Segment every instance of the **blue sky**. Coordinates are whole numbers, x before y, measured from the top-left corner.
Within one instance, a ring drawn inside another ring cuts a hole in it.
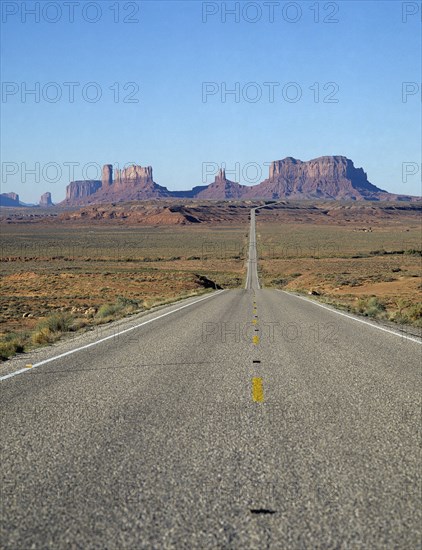
[[[23,2],[28,11],[39,6],[39,21],[32,15],[24,12],[20,2],[2,2],[2,192],[17,191],[25,202],[36,202],[47,189],[52,192],[54,201],[63,200],[70,173],[69,163],[74,163],[74,179],[98,178],[96,165],[134,163],[153,166],[155,182],[175,190],[211,182],[212,167],[225,163],[229,178],[251,185],[268,176],[268,162],[290,156],[305,160],[332,153],[350,157],[357,167],[364,167],[371,182],[391,192],[421,194],[421,174],[403,176],[403,163],[413,163],[407,171],[416,171],[421,162],[420,7],[416,2],[229,2],[172,1],[128,2],[88,2],[81,0],[73,3],[73,21],[64,2]],[[131,96],[137,103],[122,101],[134,88],[131,81],[140,89]],[[403,82],[411,82],[406,103],[402,98]],[[23,92],[34,87],[39,82],[40,98]],[[75,82],[75,99],[70,103],[68,82]],[[238,15],[224,14],[224,6],[238,10]],[[238,86],[239,96],[223,93]],[[203,98],[204,82],[213,93]],[[97,102],[89,102],[100,89],[102,96]],[[269,96],[270,81],[275,93],[272,102]],[[57,102],[50,102],[59,91],[63,95]]]

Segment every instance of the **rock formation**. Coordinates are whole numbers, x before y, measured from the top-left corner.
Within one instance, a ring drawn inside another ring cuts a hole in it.
[[[355,168],[351,160],[343,156],[325,156],[305,162],[289,157],[279,161],[274,161],[269,167],[269,178],[257,185],[249,188],[245,196],[249,198],[277,199],[282,198],[319,198],[343,200],[343,199],[360,200],[364,199],[377,200],[380,194],[385,192],[369,182],[366,174],[362,168]]]
[[[41,194],[39,205],[42,207],[46,207],[51,206],[53,205],[50,192],[47,192],[42,195]]]
[[[102,187],[105,188],[112,185],[113,181],[113,166],[110,164],[108,164],[103,166],[102,173]]]
[[[87,198],[96,193],[102,186],[102,182],[98,180],[84,180],[80,181],[74,181],[69,184],[66,188],[66,197],[65,202],[76,204],[80,204],[82,198],[82,200]]]
[[[418,200],[408,196],[390,194],[370,183],[363,168],[356,168],[351,160],[343,156],[324,156],[305,162],[289,157],[282,160],[272,162],[269,169],[269,177],[257,185],[245,186],[227,179],[224,170],[219,171],[212,184],[204,186],[199,186],[187,191],[170,191],[154,182],[152,168],[135,165],[119,170],[108,164],[102,168],[102,181],[92,180],[71,182],[66,188],[66,198],[62,205],[71,205],[152,199],[175,198],[190,198],[214,200],[251,200],[255,199],[276,200],[285,198],[298,199],[371,200]]]
[[[144,167],[137,165],[132,165],[121,170],[115,169],[113,178],[113,166],[109,164],[103,166],[102,173],[102,181],[92,180],[71,182],[66,189],[66,198],[63,204],[83,204],[103,202],[126,201],[170,197],[171,193],[164,187],[160,186],[153,181],[152,166]]]
[[[144,167],[136,165],[132,165],[122,170],[116,169],[114,172],[114,181],[115,189],[123,187],[142,185],[144,186],[153,185],[152,166]]]
[[[11,193],[4,193],[0,194],[0,206],[16,207],[20,206],[20,202],[19,195],[13,192],[9,192]]]
[[[220,169],[216,177],[214,182],[207,186],[196,194],[195,198],[215,200],[228,199],[241,199],[248,189],[248,186],[243,186],[238,183],[228,180],[226,177],[224,169]]]

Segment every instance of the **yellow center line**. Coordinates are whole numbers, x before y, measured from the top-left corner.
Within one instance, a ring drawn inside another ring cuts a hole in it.
[[[254,318],[252,322],[255,326],[257,324],[257,320],[255,319]]]
[[[259,342],[259,336],[255,336],[257,335],[253,336],[252,340],[253,342],[253,344],[257,345]]]
[[[27,368],[32,368],[33,365],[32,364],[28,364],[24,366]]]
[[[256,377],[252,378],[252,395],[253,401],[258,402],[263,402],[264,398],[263,386],[262,382],[262,378],[261,378]]]

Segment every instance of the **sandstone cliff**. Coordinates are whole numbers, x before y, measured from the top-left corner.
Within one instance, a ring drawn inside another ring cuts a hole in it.
[[[19,195],[13,192],[9,192],[11,193],[4,193],[0,194],[0,206],[11,207],[16,207],[20,206],[20,202]]]
[[[264,198],[268,199],[291,198],[323,198],[340,200],[345,199],[357,200],[368,199],[380,199],[379,195],[385,192],[369,182],[366,174],[362,168],[355,168],[351,160],[343,156],[324,156],[305,162],[289,157],[279,161],[274,161],[270,166],[268,178],[259,184],[249,188],[245,196],[249,198]]]
[[[104,189],[112,185],[113,181],[113,166],[110,164],[108,164],[103,166],[102,173],[102,186]]]
[[[51,194],[50,192],[47,192],[42,195],[41,194],[39,205],[42,207],[46,207],[51,206],[53,205],[52,201]]]
[[[133,165],[121,170],[113,168],[111,164],[104,165],[101,181],[95,180],[71,182],[67,187],[65,205],[72,205],[153,199],[180,198],[215,200],[259,199],[276,200],[285,198],[298,199],[374,200],[418,200],[417,197],[391,194],[377,187],[368,181],[367,175],[362,168],[356,168],[351,160],[343,156],[325,156],[307,161],[303,161],[289,157],[271,163],[268,178],[255,186],[245,186],[227,179],[224,170],[220,170],[213,183],[207,186],[199,186],[187,191],[170,191],[154,182],[152,168]]]
[[[194,198],[215,200],[228,199],[239,199],[243,197],[248,189],[248,187],[240,185],[240,184],[226,179],[225,170],[220,169],[213,183],[196,193]]]
[[[169,197],[172,194],[164,187],[160,186],[153,181],[152,166],[144,167],[136,165],[132,165],[124,169],[115,169],[113,174],[113,166],[109,164],[103,166],[102,173],[102,180],[92,180],[71,182],[66,189],[66,200],[61,204],[84,204],[104,202],[112,202],[138,200]]]
[[[74,181],[69,184],[66,188],[66,197],[65,201],[67,202],[76,204],[80,202],[81,199],[84,199],[92,195],[101,188],[102,182],[98,180],[83,180],[81,181]]]

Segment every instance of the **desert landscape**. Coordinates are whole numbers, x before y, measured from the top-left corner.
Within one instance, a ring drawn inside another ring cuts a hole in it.
[[[356,313],[401,324],[422,328],[421,274],[420,205],[386,204],[348,204],[342,203],[309,204],[297,203],[278,205],[259,211],[257,226],[260,273],[265,286],[312,294],[320,300]]]
[[[420,442],[422,321],[421,2],[412,1],[252,2],[248,0],[59,1],[9,0],[1,2],[2,100],[0,219],[0,366],[2,428],[0,550],[136,549],[249,550],[381,549],[408,550],[420,548],[422,519]]]
[[[4,209],[1,221],[3,240],[0,354],[3,361],[15,353],[53,342],[65,334],[89,329],[127,315],[216,288],[243,288],[246,274],[245,266],[249,211],[252,206],[268,205],[257,213],[258,268],[263,286],[310,294],[317,299],[355,313],[420,329],[422,325],[420,223],[421,207],[418,203],[311,201],[179,201],[172,199],[82,206],[65,209]]]
[[[232,208],[214,208],[214,213],[204,206],[204,221],[190,221],[176,210],[181,207],[149,203],[140,207],[136,205],[104,206],[64,213],[59,210],[35,215],[21,209],[10,212],[2,221],[3,247],[2,251],[1,346],[1,355],[4,359],[20,351],[55,341],[64,333],[84,329],[179,299],[204,292],[211,288],[235,288],[240,286],[244,277],[244,244],[247,232],[247,208],[238,208],[235,221]],[[215,226],[214,221],[219,217],[222,225]]]

